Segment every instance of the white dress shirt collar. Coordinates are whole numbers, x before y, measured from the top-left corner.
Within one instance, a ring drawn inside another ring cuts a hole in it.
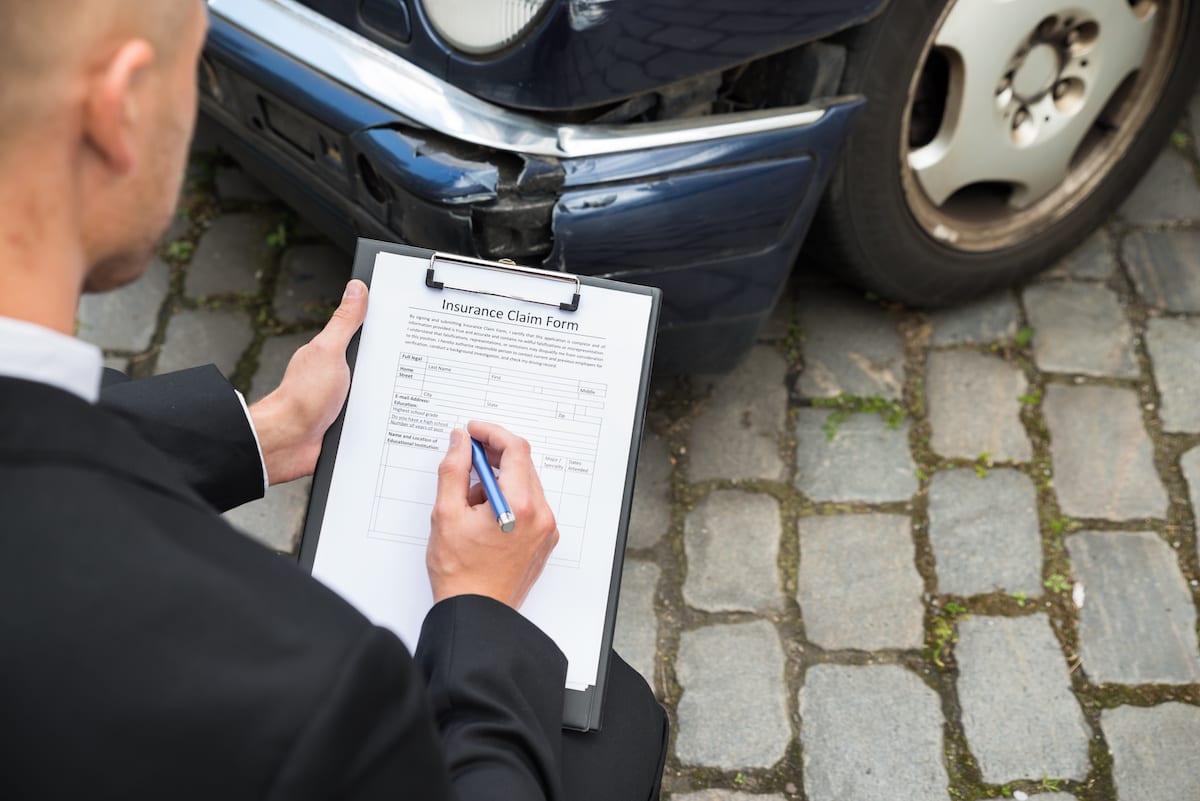
[[[49,385],[76,395],[91,404],[98,401],[103,366],[102,353],[96,346],[38,325],[0,316],[0,375]]]

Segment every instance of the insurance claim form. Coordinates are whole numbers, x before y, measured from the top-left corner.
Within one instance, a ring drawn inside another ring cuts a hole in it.
[[[474,419],[498,423],[529,440],[536,468],[559,527],[560,541],[520,611],[557,643],[568,659],[567,688],[581,691],[596,684],[623,503],[632,488],[628,478],[634,433],[640,423],[639,397],[652,303],[648,295],[584,284],[575,312],[510,296],[536,299],[544,280],[471,268],[439,268],[442,290],[425,286],[428,259],[382,252],[376,256],[366,316],[311,572],[376,622],[393,629],[412,650],[433,599],[424,564],[439,464],[448,446],[450,431]]]

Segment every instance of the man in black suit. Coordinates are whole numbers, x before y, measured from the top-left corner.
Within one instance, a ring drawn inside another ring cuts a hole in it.
[[[485,504],[468,495],[470,459],[466,434],[458,431],[441,467],[427,561],[435,600],[414,655],[320,584],[229,528],[213,511],[261,493],[262,471],[272,483],[311,472],[323,433],[345,398],[344,349],[366,310],[366,288],[353,281],[331,324],[295,357],[280,388],[246,413],[220,378],[208,370],[110,388],[100,405],[101,354],[70,336],[80,290],[116,287],[140,275],[173,208],[195,111],[194,72],[206,25],[202,0],[0,0],[0,512],[0,710],[0,798],[349,799],[386,798],[654,798],[665,745],[665,719],[640,678],[614,658],[603,732],[573,736],[560,731],[565,661],[553,643],[516,612],[558,537],[523,441],[496,426],[471,424],[501,466],[501,480],[520,525],[501,536]]]

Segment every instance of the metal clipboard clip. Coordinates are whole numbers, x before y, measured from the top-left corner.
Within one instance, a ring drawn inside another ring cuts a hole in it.
[[[577,311],[579,306],[581,282],[579,276],[534,268],[519,266],[510,261],[493,262],[469,257],[450,255],[436,252],[431,255],[425,282],[427,287],[437,290],[449,289],[508,298],[533,303],[552,306],[564,311]],[[502,292],[484,288],[449,284],[436,278],[439,265],[454,266],[463,266],[497,272],[524,278],[557,282],[561,284],[569,284],[573,290],[570,301],[560,301],[535,298],[509,292]]]

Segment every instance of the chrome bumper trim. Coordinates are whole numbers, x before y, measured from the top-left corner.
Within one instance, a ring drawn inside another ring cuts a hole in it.
[[[799,107],[661,122],[618,125],[556,125],[512,111],[470,95],[357,34],[291,0],[207,0],[211,12],[307,66],[425,127],[464,141],[504,151],[563,158],[587,157],[712,140],[811,125],[824,117],[824,110]]]

